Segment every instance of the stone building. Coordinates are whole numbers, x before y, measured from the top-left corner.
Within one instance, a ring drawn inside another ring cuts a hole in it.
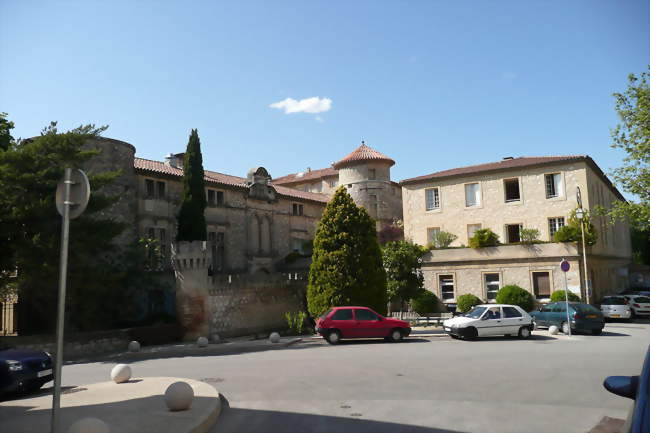
[[[553,234],[567,223],[570,213],[577,208],[576,193],[580,188],[583,206],[593,214],[598,205],[608,209],[615,200],[625,200],[591,158],[587,156],[506,158],[497,162],[446,170],[402,181],[405,238],[421,245],[430,244],[436,232],[445,231],[458,236],[449,249],[433,249],[425,258],[423,269],[426,287],[446,303],[454,303],[460,294],[472,293],[484,300],[493,301],[499,288],[513,283],[530,291],[540,301],[546,301],[554,290],[565,289],[564,276],[558,265],[563,257],[570,262],[571,270],[566,274],[569,289],[586,297],[581,252],[575,243],[553,243]],[[588,276],[593,290],[591,300],[597,300],[605,294],[614,293],[628,287],[628,267],[631,261],[631,246],[627,222],[618,221],[612,226],[602,218],[594,217],[593,222],[599,233],[598,243],[587,249]],[[473,233],[479,228],[489,228],[499,235],[502,246],[474,249],[466,248]],[[521,228],[539,229],[541,243],[530,245],[519,244]]]
[[[356,204],[364,207],[377,222],[377,228],[393,223],[393,220],[402,220],[402,191],[399,184],[391,180],[390,168],[395,164],[394,160],[368,146],[363,141],[361,146],[328,168],[314,170],[308,169],[303,172],[287,175],[274,180],[274,184],[281,185],[294,189],[331,195],[339,185],[345,185]]]

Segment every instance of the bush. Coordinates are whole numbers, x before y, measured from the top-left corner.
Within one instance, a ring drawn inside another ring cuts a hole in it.
[[[288,324],[289,330],[292,335],[301,335],[303,332],[304,326],[307,316],[306,312],[300,311],[295,313],[291,313],[289,312],[285,313],[285,318]]]
[[[528,312],[533,310],[535,305],[535,301],[531,293],[520,287],[515,285],[508,285],[499,290],[496,297],[496,302],[502,304],[516,305]]]
[[[421,315],[426,315],[437,311],[439,307],[439,301],[437,296],[428,290],[423,290],[416,295],[410,302],[412,309],[416,312]]]
[[[481,299],[472,294],[465,294],[458,297],[457,304],[457,310],[463,313],[467,312],[475,306],[483,303]]]
[[[550,298],[550,302],[554,302],[565,301],[565,291],[563,290],[557,290],[552,293]],[[571,302],[580,302],[581,298],[573,292],[569,291],[568,294],[568,300]]]
[[[472,248],[478,248],[496,246],[499,244],[499,239],[498,235],[488,228],[480,229],[475,231],[473,235],[469,240],[469,246]]]
[[[439,231],[434,234],[431,244],[428,246],[431,248],[447,248],[458,238],[455,234],[445,231]]]
[[[538,241],[539,241],[540,231],[537,229],[532,229],[522,228],[520,231],[520,235],[521,243],[526,244],[532,244]]]
[[[581,238],[581,234],[579,229],[575,227],[566,225],[558,229],[554,235],[554,242],[578,242]]]

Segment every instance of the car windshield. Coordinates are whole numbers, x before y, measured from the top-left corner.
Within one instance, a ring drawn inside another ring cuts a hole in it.
[[[478,319],[485,311],[487,307],[476,307],[466,314],[465,313],[465,317],[469,317],[474,319]]]
[[[573,304],[572,307],[577,311],[581,313],[600,313],[600,311],[594,307],[590,305],[586,304]]]
[[[625,298],[621,297],[613,297],[609,298],[606,298],[603,303],[603,304],[610,305],[625,305],[627,304],[627,300]]]
[[[650,298],[648,297],[638,296],[634,298],[634,301],[638,303],[650,303]]]
[[[330,309],[326,311],[326,312],[319,316],[320,319],[325,319],[330,313],[333,309]]]

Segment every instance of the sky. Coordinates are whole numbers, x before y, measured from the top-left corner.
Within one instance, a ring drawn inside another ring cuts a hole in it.
[[[14,137],[36,136],[50,121],[58,121],[60,129],[70,129],[83,124],[109,125],[104,135],[133,144],[139,157],[161,161],[167,153],[185,151],[191,128],[198,128],[206,169],[244,177],[250,167],[265,166],[273,177],[327,166],[354,150],[362,141],[396,160],[391,176],[397,181],[454,167],[497,161],[506,156],[589,154],[606,173],[621,164],[624,153],[611,148],[610,130],[618,123],[612,93],[626,90],[628,74],[644,72],[650,63],[650,1],[613,0],[443,1],[428,0],[392,1],[269,1],[117,1],[60,1],[0,0],[0,108],[15,124]]]

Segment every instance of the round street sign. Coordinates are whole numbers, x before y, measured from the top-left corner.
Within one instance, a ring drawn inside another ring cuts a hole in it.
[[[70,179],[70,196],[68,200],[70,204],[69,213],[69,218],[74,219],[83,213],[88,203],[90,195],[90,187],[88,179],[85,173],[79,169],[72,169]],[[59,213],[63,216],[64,211],[65,193],[65,174],[63,179],[58,183],[56,193],[56,206]]]
[[[568,272],[570,268],[570,264],[567,260],[563,259],[560,264],[561,271]]]

